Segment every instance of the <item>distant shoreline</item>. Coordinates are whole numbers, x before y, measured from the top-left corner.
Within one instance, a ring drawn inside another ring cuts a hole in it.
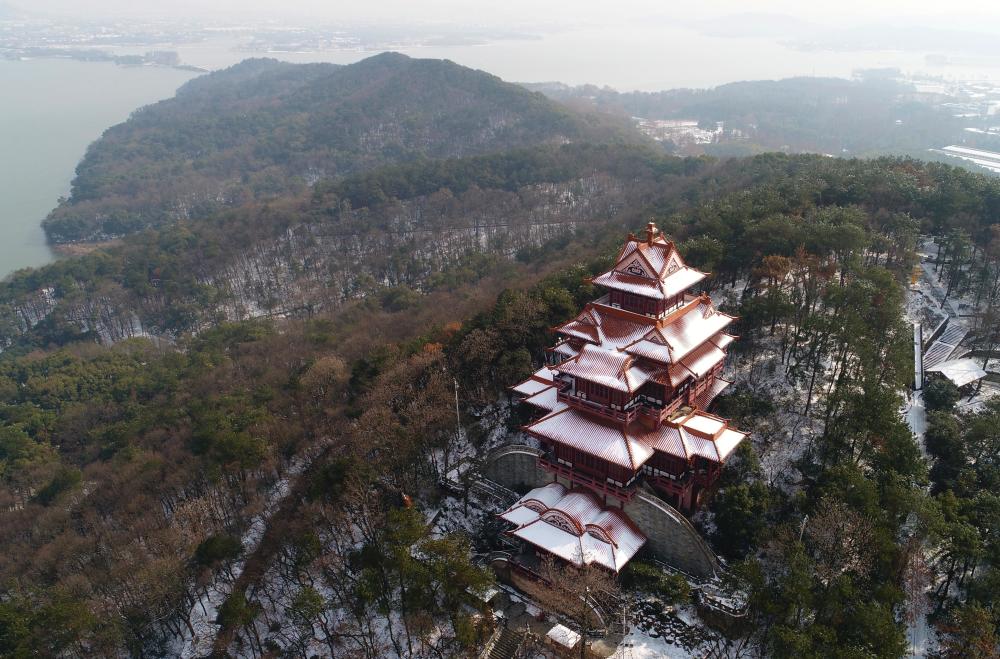
[[[77,257],[89,254],[97,250],[116,246],[122,243],[121,238],[101,241],[87,242],[55,243],[49,243],[50,249],[59,257]]]
[[[4,101],[0,106],[0,133],[5,145],[0,171],[7,181],[17,180],[0,200],[0,280],[23,268],[39,268],[60,259],[92,251],[105,245],[62,246],[50,242],[40,223],[57,206],[59,198],[69,193],[76,168],[87,148],[111,126],[121,123],[139,108],[173,96],[178,87],[199,74],[163,65],[149,65],[143,68],[114,64],[105,60],[80,61],[60,52],[58,57],[40,57],[21,60],[10,56],[14,48],[2,48],[0,52],[0,76],[5,92]]]
[[[196,73],[208,73],[208,69],[180,62],[178,54],[174,51],[150,51],[143,55],[119,55],[101,50],[33,47],[32,48],[8,49],[0,51],[0,57],[12,61],[28,61],[38,59],[56,59],[86,62],[108,62],[125,67],[148,67],[167,68]]]

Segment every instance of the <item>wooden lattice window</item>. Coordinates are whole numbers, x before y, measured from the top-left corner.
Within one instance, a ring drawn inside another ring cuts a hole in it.
[[[558,511],[550,511],[542,517],[543,521],[572,535],[579,536],[580,532],[575,523],[566,515]]]
[[[613,544],[613,543],[609,535],[602,529],[598,527],[590,526],[588,529],[588,534],[608,544]]]

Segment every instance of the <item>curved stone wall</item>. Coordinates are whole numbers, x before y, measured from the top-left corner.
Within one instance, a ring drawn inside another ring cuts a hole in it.
[[[484,468],[484,475],[489,479],[509,489],[522,494],[533,488],[542,486],[552,481],[552,476],[540,468],[537,463],[537,459],[542,453],[539,449],[525,445],[508,445],[494,451],[488,456]]]
[[[624,510],[635,523],[648,537],[647,548],[660,560],[695,577],[704,579],[712,577],[719,573],[720,569],[717,557],[699,533],[680,512],[652,494],[640,492],[633,500],[625,505]]]

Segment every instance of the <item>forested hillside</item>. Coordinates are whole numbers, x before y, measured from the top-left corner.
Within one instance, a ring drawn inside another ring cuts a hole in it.
[[[340,181],[319,183],[307,192],[215,213],[203,219],[144,232],[128,238],[121,246],[17,274],[0,286],[0,346],[39,346],[81,339],[111,342],[145,335],[169,340],[225,320],[312,315],[327,312],[354,298],[382,299],[387,308],[407,307],[419,291],[447,290],[496,272],[513,258],[534,258],[566,243],[571,236],[592,237],[610,220],[621,226],[638,225],[651,207],[661,214],[677,213],[695,202],[767,182],[767,191],[798,184],[829,203],[861,204],[859,185],[892,197],[870,200],[872,208],[939,217],[942,208],[965,214],[992,211],[991,187],[978,181],[983,194],[963,192],[949,181],[963,175],[950,167],[930,166],[943,183],[929,187],[908,171],[917,165],[904,161],[845,162],[812,157],[784,158],[765,156],[754,160],[722,162],[667,157],[642,148],[569,145],[516,151],[490,156],[392,166]],[[736,237],[727,256],[737,265],[752,257]],[[749,213],[755,205],[746,198],[739,210]],[[898,181],[908,192],[892,192]]]
[[[189,82],[172,98],[137,111],[127,122],[109,129],[88,151],[77,171],[69,197],[43,224],[52,242],[104,239],[179,220],[201,217],[219,209],[300,191],[319,180],[339,178],[385,164],[427,158],[448,158],[495,152],[517,147],[572,142],[643,141],[625,122],[574,113],[542,96],[485,73],[440,60],[421,60],[387,52],[345,67],[328,64],[295,65],[266,59],[250,60]]]
[[[1000,185],[954,168],[905,160],[852,161],[773,155],[721,163],[671,158],[632,148],[562,146],[495,156],[396,166],[320,186],[307,193],[133,236],[119,247],[19,275],[2,286],[7,345],[0,366],[0,655],[33,656],[314,653],[342,656],[469,656],[488,632],[467,615],[462,593],[490,581],[468,552],[490,550],[489,514],[460,528],[425,526],[420,509],[462,510],[462,503],[434,486],[452,454],[483,454],[518,423],[506,408],[504,388],[538,365],[549,327],[573,314],[595,292],[581,278],[598,271],[622,235],[653,217],[677,240],[690,263],[715,273],[705,286],[739,317],[741,386],[721,404],[754,434],[754,446],[731,465],[710,507],[709,535],[749,598],[752,627],[739,643],[768,656],[902,656],[910,604],[906,579],[920,545],[939,551],[929,569],[949,580],[933,613],[948,644],[988,648],[995,625],[995,498],[979,496],[969,478],[992,479],[981,460],[959,459],[931,474],[897,409],[910,374],[909,329],[902,320],[904,289],[919,232],[944,235],[959,228],[984,245],[1000,212]],[[133,313],[170,341],[105,334],[97,328],[129,323]],[[455,436],[453,377],[459,381],[463,435]],[[776,477],[773,452],[790,444],[795,449]],[[346,263],[337,259],[347,234],[358,248]],[[807,396],[785,400],[774,389],[780,381]],[[794,419],[809,421],[811,435],[790,432]],[[103,300],[114,301],[83,317],[73,315]],[[981,438],[987,419],[967,430]]]
[[[737,319],[728,375],[737,381],[717,405],[750,435],[693,521],[726,563],[720,587],[746,610],[727,637],[704,626],[699,654],[723,657],[900,657],[915,629],[935,628],[943,657],[991,657],[998,644],[997,406],[963,415],[945,390],[921,443],[900,415],[913,374],[911,328],[904,318],[919,247],[930,236],[943,246],[934,258],[951,294],[968,287],[1000,309],[1000,181],[951,167],[903,158],[856,160],[770,154],[731,160],[671,157],[613,121],[571,111],[542,96],[453,64],[388,54],[343,67],[253,60],[191,82],[173,99],[140,111],[91,146],[68,198],[46,222],[49,235],[59,242],[121,236],[114,244],[0,281],[0,657],[219,656],[467,657],[478,654],[494,623],[470,610],[470,599],[493,581],[483,558],[497,549],[497,494],[473,487],[484,455],[516,438],[524,412],[512,405],[507,387],[540,367],[551,329],[597,295],[586,279],[606,266],[624,234],[653,220],[677,242],[687,262],[712,274],[699,286]],[[817,101],[796,105],[802,90],[768,86],[771,101],[739,86],[718,91],[708,110],[697,92],[657,98],[592,95],[623,110],[755,122],[776,141],[787,112],[804,119],[783,134],[824,145],[830,125],[863,127],[874,141],[884,120],[850,115],[882,91],[821,81]],[[690,603],[689,583],[640,554],[624,576],[625,597],[653,606]],[[1000,344],[987,322],[978,324],[979,345]],[[844,93],[853,101],[807,116]]]
[[[307,192],[220,212],[201,220],[147,231],[127,238],[122,246],[16,274],[0,287],[0,346],[42,345],[87,337],[107,343],[143,335],[171,340],[223,320],[309,315],[329,311],[354,298],[382,299],[387,308],[406,308],[419,292],[471,284],[517,257],[527,258],[550,245],[560,245],[579,232],[583,237],[614,217],[633,214],[660,195],[692,185],[710,163],[662,157],[640,148],[566,145],[514,151],[498,155],[388,167],[337,182],[321,182]]]

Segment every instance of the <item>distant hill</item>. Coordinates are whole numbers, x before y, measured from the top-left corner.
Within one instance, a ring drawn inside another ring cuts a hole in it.
[[[69,199],[50,214],[43,225],[52,242],[67,242],[119,236],[173,221],[203,216],[220,208],[283,195],[323,179],[336,179],[390,163],[477,155],[544,143],[643,141],[625,122],[572,112],[545,97],[491,75],[442,60],[414,59],[386,52],[346,67],[330,64],[291,64],[269,59],[252,59],[185,84],[175,97],[137,111],[128,121],[110,129],[90,148],[78,168]]]
[[[950,114],[919,100],[909,85],[873,73],[859,79],[803,77],[778,80],[743,81],[706,89],[675,89],[658,92],[619,92],[613,89],[591,85],[571,87],[558,83],[525,84],[525,87],[582,111],[591,110],[651,120],[685,119],[698,121],[703,128],[714,129],[719,121],[724,123],[725,133],[712,143],[680,154],[743,155],[769,150],[796,152],[814,152],[852,156],[895,154],[926,158],[928,148],[946,144],[962,136],[962,123]]]

